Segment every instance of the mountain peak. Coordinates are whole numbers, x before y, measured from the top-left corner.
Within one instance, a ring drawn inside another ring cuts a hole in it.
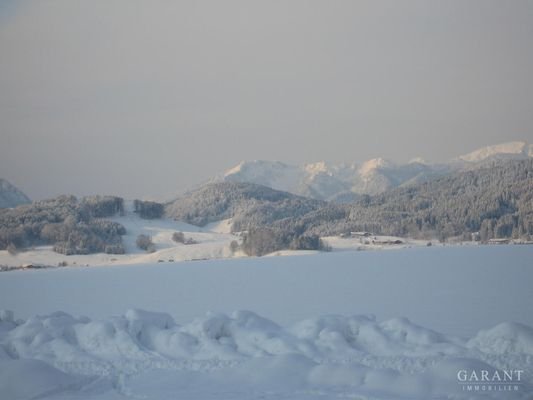
[[[383,158],[379,157],[380,158],[374,158],[367,161],[363,163],[359,169],[359,173],[364,176],[378,169],[384,168],[392,166],[391,162]]]
[[[312,175],[316,175],[322,173],[329,173],[329,167],[325,161],[318,161],[320,162],[305,164],[304,167],[305,171]]]
[[[25,194],[12,184],[5,180],[0,178],[0,208],[9,208],[18,206],[18,205],[30,203],[31,201]]]
[[[410,160],[409,160],[408,164],[415,164],[428,165],[428,164],[425,159],[424,159],[420,157],[416,157]]]
[[[524,141],[515,141],[484,147],[458,157],[458,161],[471,162],[480,162],[490,158],[524,158],[531,157],[531,147]]]
[[[224,176],[226,177],[230,175],[235,174],[241,171],[246,162],[244,160],[240,162],[240,163],[233,167],[229,169],[224,172]]]
[[[292,165],[277,161],[258,160],[248,161],[243,161],[216,178],[215,181],[248,182],[266,186],[278,190],[322,200],[335,200],[341,198],[353,198],[353,194],[377,194],[391,188],[421,182],[447,173],[457,169],[476,167],[485,160],[500,159],[526,159],[533,156],[533,146],[523,141],[515,141],[481,148],[444,164],[433,164],[420,158],[413,159],[406,164],[396,164],[384,158],[379,157],[368,160],[360,165],[356,164],[332,164],[322,161],[298,165]]]
[[[282,169],[289,166],[281,162],[277,161],[260,160],[256,160],[244,161],[244,160],[235,166],[227,170],[224,174],[225,177],[235,174],[263,170],[269,168]]]

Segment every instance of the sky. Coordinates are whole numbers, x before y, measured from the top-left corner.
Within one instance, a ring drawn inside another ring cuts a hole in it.
[[[401,162],[417,157],[440,162],[486,145],[516,140],[533,141],[533,1],[448,0],[436,1],[326,1],[276,0],[210,1],[62,0],[50,1],[0,0],[0,174],[36,200],[63,194],[115,194],[131,198],[168,199],[245,160],[262,159],[298,164],[323,160],[334,163],[361,162],[378,156]]]

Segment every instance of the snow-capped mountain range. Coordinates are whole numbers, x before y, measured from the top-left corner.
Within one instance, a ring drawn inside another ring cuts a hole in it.
[[[420,158],[416,158],[405,164],[398,164],[382,158],[376,158],[360,163],[334,165],[323,161],[296,166],[287,164],[277,161],[256,160],[252,161],[244,161],[213,180],[217,181],[249,182],[262,185],[296,194],[324,200],[331,200],[341,202],[349,202],[354,200],[362,194],[377,194],[391,188],[420,182],[458,170],[472,168],[494,160],[519,159],[526,159],[533,156],[533,145],[529,145],[525,142],[511,142],[492,146],[484,147],[441,164],[435,164],[427,163]]]
[[[515,141],[481,148],[462,156],[458,157],[459,160],[472,163],[481,162],[490,159],[525,159],[529,157],[533,157],[533,144],[528,144],[522,141]]]

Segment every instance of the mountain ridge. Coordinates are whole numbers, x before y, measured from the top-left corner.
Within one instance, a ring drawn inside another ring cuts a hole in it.
[[[259,255],[287,248],[307,249],[320,247],[320,242],[313,242],[313,238],[342,235],[348,236],[353,232],[369,232],[375,235],[380,235],[442,241],[459,237],[466,241],[475,240],[485,242],[495,239],[509,239],[529,240],[533,234],[533,157],[523,160],[492,160],[475,169],[457,170],[447,175],[405,187],[397,187],[378,195],[362,197],[351,204],[339,204],[311,199],[250,183],[225,182],[211,183],[198,190],[189,193],[167,206],[167,215],[194,224],[204,224],[225,219],[232,218],[232,232],[246,232],[247,254]]]
[[[407,186],[400,186],[374,196],[367,195],[349,204],[340,204],[309,198],[251,183],[225,181],[207,184],[165,204],[151,203],[165,211],[166,217],[200,226],[226,220],[230,231],[243,233],[242,250],[249,255],[261,255],[288,248],[309,250],[321,248],[320,237],[342,235],[365,231],[373,234],[429,240],[437,238],[442,241],[460,236],[465,240],[479,240],[485,242],[495,239],[530,241],[533,234],[533,157],[525,160],[492,160],[475,169],[457,170],[448,175]],[[78,200],[72,196],[60,197],[0,211],[0,248],[15,251],[34,245],[51,244],[56,252],[67,255],[100,252],[121,255],[124,251],[121,236],[127,233],[122,225],[111,219],[124,210],[124,199],[113,196],[91,196]],[[416,162],[404,168],[422,168]]]
[[[527,159],[533,157],[533,146],[524,141],[515,141],[480,148],[442,163],[431,163],[417,157],[406,163],[398,163],[379,157],[368,160],[362,163],[334,164],[321,161],[299,165],[292,165],[277,161],[260,160],[242,161],[236,166],[227,170],[221,175],[214,178],[211,182],[225,181],[254,183],[299,195],[327,201],[350,202],[364,195],[376,195],[393,188],[419,183],[460,170],[466,170],[479,167],[488,162],[496,160],[519,159]]]
[[[524,141],[513,141],[490,146],[483,147],[458,157],[458,160],[474,163],[484,161],[488,159],[517,158],[525,158],[533,156],[533,145],[529,145]]]

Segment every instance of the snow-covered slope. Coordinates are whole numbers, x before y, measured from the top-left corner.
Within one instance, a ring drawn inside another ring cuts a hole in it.
[[[355,163],[336,165],[327,163],[323,161],[298,166],[290,165],[276,161],[257,160],[253,161],[244,161],[213,180],[254,183],[289,192],[322,200],[332,200],[340,202],[348,202],[352,201],[362,194],[378,194],[395,187],[423,182],[462,168],[471,168],[483,162],[491,160],[523,159],[533,156],[533,146],[523,142],[511,142],[497,145],[485,147],[454,159],[447,163],[437,164],[429,163],[420,158],[415,158],[405,164],[397,164],[382,158],[375,158],[359,164]]]
[[[522,141],[517,141],[484,147],[464,155],[457,158],[459,160],[471,163],[476,163],[491,159],[526,159],[529,157],[533,156],[532,151],[532,146]]]
[[[56,266],[64,261],[70,266],[127,265],[143,263],[166,262],[174,262],[191,260],[212,259],[240,256],[240,252],[234,255],[230,249],[230,242],[240,239],[231,233],[231,220],[225,220],[202,228],[169,218],[149,219],[142,219],[133,211],[132,202],[126,202],[126,211],[124,215],[108,218],[125,226],[126,233],[122,238],[126,254],[109,254],[101,253],[81,255],[71,255],[67,256],[53,251],[52,246],[39,246],[12,254],[5,250],[0,250],[0,264],[13,267],[28,265]],[[150,236],[154,244],[156,251],[152,253],[147,253],[137,247],[136,241],[139,234]],[[173,242],[172,235],[176,232],[183,232],[186,238],[194,240],[194,244],[185,244]]]
[[[225,172],[221,177],[215,178],[215,181],[224,181],[243,182],[259,184],[279,190],[323,200],[335,200],[346,199],[351,202],[359,194],[377,194],[415,179],[421,181],[434,175],[446,172],[446,168],[413,162],[403,165],[397,165],[382,158],[375,158],[367,161],[360,165],[354,164],[331,165],[324,162],[320,162],[298,166],[289,165],[275,161],[252,161],[242,162],[237,166]]]
[[[0,208],[8,208],[15,207],[22,204],[27,204],[32,201],[21,191],[9,182],[5,180],[0,178]]]
[[[291,192],[293,188],[298,186],[299,182],[303,179],[304,175],[302,170],[297,167],[289,165],[276,161],[270,161],[257,160],[253,161],[244,161],[224,173],[224,181],[230,181],[254,183],[280,190]]]
[[[237,166],[225,172],[223,176],[214,180],[254,183],[289,192],[294,194],[306,196],[322,200],[329,200],[343,196],[348,193],[357,194],[372,194],[379,193],[391,187],[396,186],[396,180],[389,176],[397,167],[390,162],[382,159],[372,159],[359,166],[355,164],[345,165],[330,165],[324,162],[320,162],[298,166],[289,165],[275,161],[252,161],[242,162]],[[412,175],[406,178],[411,179]]]
[[[276,161],[255,160],[253,161],[244,161],[224,173],[222,177],[216,178],[215,181],[221,180],[225,181],[253,183],[266,186],[275,189],[319,199],[326,199],[339,192],[349,190],[349,184],[341,179],[337,177],[339,170],[343,167],[329,166],[324,162],[320,162],[298,166],[290,165]]]

